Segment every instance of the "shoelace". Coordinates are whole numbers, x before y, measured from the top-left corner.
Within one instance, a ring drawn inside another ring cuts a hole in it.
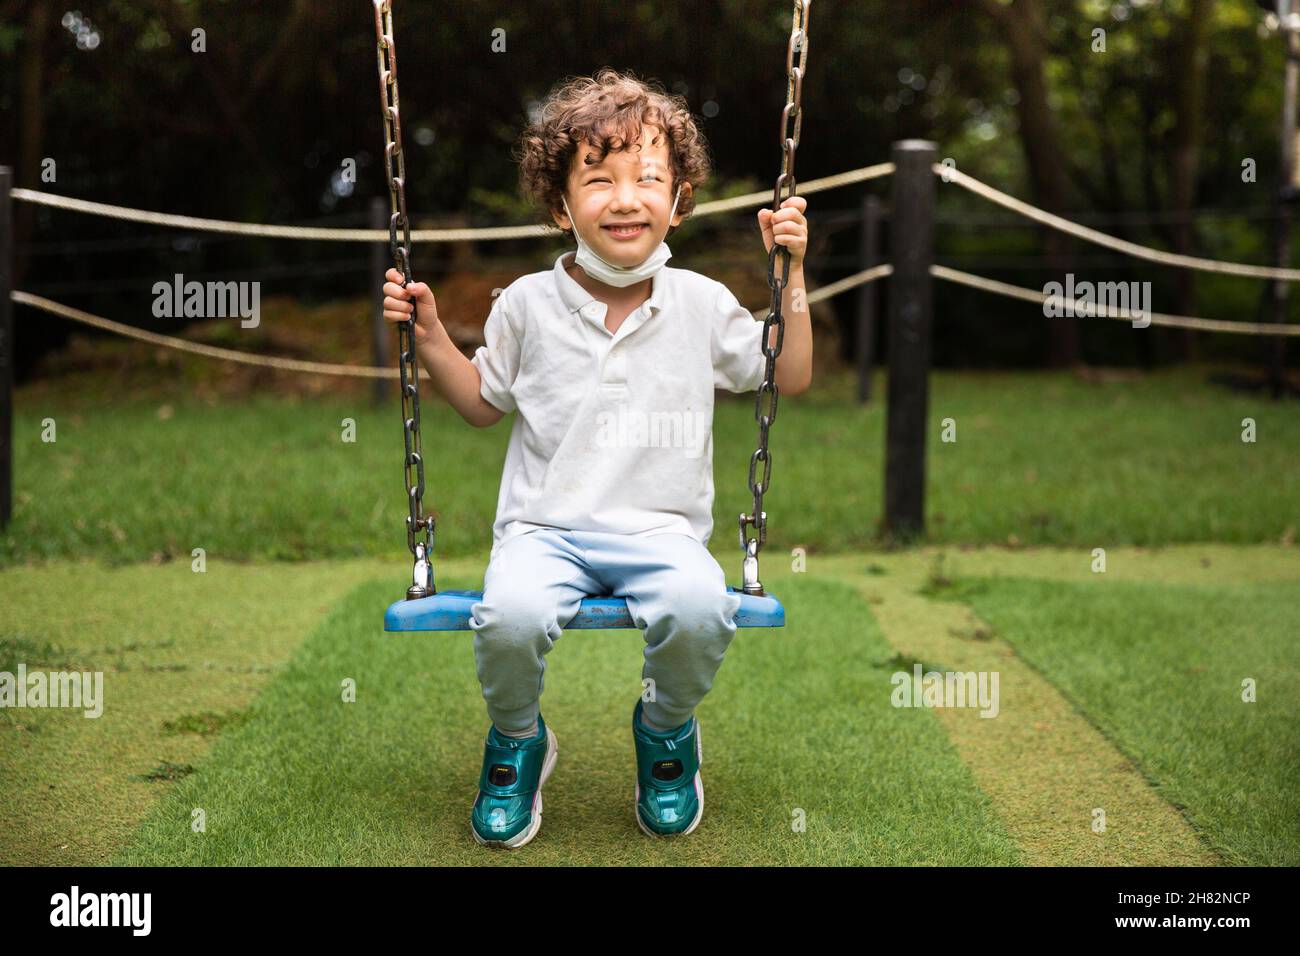
[[[673,738],[669,737],[663,738],[655,737],[656,742],[662,743],[668,750],[673,751],[677,750],[677,741]]]

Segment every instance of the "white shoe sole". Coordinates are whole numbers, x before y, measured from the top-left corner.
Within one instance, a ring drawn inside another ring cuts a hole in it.
[[[556,764],[558,755],[558,741],[553,731],[548,725],[547,730],[548,739],[547,751],[534,800],[529,826],[508,840],[487,840],[480,836],[478,832],[471,823],[471,832],[475,840],[481,845],[494,848],[519,849],[531,841],[540,829],[543,809],[542,788],[552,773]]]
[[[649,836],[660,838],[687,835],[693,832],[701,822],[704,808],[704,792],[702,782],[701,771],[697,771],[693,782],[696,791],[698,802],[698,812],[688,828],[680,833],[676,834],[664,834],[655,832],[646,826],[638,809],[641,795],[641,788],[638,780],[635,787],[634,808],[634,815],[640,829]],[[697,761],[702,767],[702,736],[698,722],[695,732],[697,743]]]

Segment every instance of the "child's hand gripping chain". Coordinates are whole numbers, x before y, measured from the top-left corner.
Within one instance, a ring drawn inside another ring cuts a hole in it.
[[[766,253],[770,253],[774,242],[787,248],[790,253],[790,266],[792,270],[801,268],[806,254],[808,234],[807,221],[804,216],[808,202],[804,196],[793,196],[785,199],[780,210],[775,213],[765,207],[758,210],[758,218]]]
[[[407,322],[411,317],[412,309],[417,307],[415,330],[415,343],[417,348],[429,342],[444,338],[447,334],[439,318],[435,299],[431,290],[425,283],[414,282],[402,287],[403,276],[396,268],[390,268],[385,274],[383,315],[386,320],[396,323]]]

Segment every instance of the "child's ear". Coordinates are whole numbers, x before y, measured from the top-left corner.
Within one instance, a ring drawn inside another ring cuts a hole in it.
[[[558,228],[564,231],[569,231],[573,228],[571,222],[562,205],[560,207],[551,209],[553,219]]]
[[[680,225],[684,220],[685,216],[681,210],[687,199],[693,195],[693,190],[692,186],[689,182],[683,181],[681,185],[681,192],[678,201],[677,210],[674,216],[675,221],[671,225]]]

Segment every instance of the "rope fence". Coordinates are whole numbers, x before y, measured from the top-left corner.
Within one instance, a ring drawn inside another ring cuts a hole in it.
[[[981,197],[1033,221],[1092,243],[1147,261],[1159,264],[1221,274],[1253,278],[1275,279],[1289,282],[1300,280],[1300,269],[1271,267],[1221,261],[1167,252],[1119,238],[1073,222],[1010,196],[950,166],[935,163],[932,171],[945,182],[954,183]]]
[[[324,363],[267,356],[198,343],[172,336],[152,332],[121,323],[21,291],[13,291],[10,297],[13,302],[29,306],[80,323],[151,344],[216,359],[281,370],[325,375],[367,378],[398,379],[399,369]]]
[[[1079,299],[1071,300],[1064,296],[1050,296],[1044,293],[975,275],[939,265],[932,265],[929,272],[935,278],[983,291],[1039,304],[1071,305],[1075,314],[1081,317],[1097,317],[1128,321],[1136,319],[1149,320],[1151,325],[1214,332],[1255,335],[1300,335],[1300,324],[1282,325],[1220,320],[1155,313],[1136,313],[1125,310],[1118,311],[1102,310],[1094,303]]]
[[[1021,201],[951,166],[936,162],[937,145],[920,139],[894,143],[892,160],[801,183],[797,191],[804,196],[891,176],[890,262],[879,262],[880,200],[867,196],[862,209],[862,244],[857,260],[864,268],[807,294],[809,306],[859,288],[857,305],[859,401],[868,401],[877,305],[870,285],[888,277],[889,398],[886,405],[883,528],[887,534],[908,537],[923,532],[934,281],[944,282],[1036,305],[1049,317],[1048,305],[1073,314],[1170,328],[1273,338],[1279,349],[1288,338],[1300,336],[1300,323],[1231,321],[1106,307],[1095,302],[1019,286],[934,263],[938,182],[953,184],[1026,220],[1144,262],[1230,276],[1286,282],[1300,281],[1300,269],[1232,262],[1168,252],[1114,236]],[[313,241],[358,242],[387,247],[389,212],[372,203],[369,228],[258,224],[160,213],[12,187],[12,172],[0,166],[0,262],[13,253],[12,202],[18,201],[121,220],[208,233]],[[399,369],[385,365],[384,342],[387,323],[376,309],[372,317],[376,364],[365,366],[292,359],[208,345],[127,325],[31,293],[0,288],[0,346],[11,340],[8,312],[14,303],[148,344],[207,358],[282,371],[373,380],[377,390],[400,377]],[[433,243],[551,237],[563,235],[555,226],[535,224],[503,227],[411,230],[412,240]],[[693,210],[693,217],[714,216],[769,204],[774,194],[766,190],[702,203]],[[8,516],[10,463],[0,460],[0,525]],[[0,381],[0,402],[6,422],[13,414],[7,388]],[[371,264],[382,277],[382,255]],[[11,362],[0,348],[0,366]],[[765,319],[766,307],[752,315]]]
[[[281,358],[197,343],[174,336],[147,331],[22,291],[13,291],[10,296],[12,301],[95,328],[154,345],[198,355],[247,365],[265,367],[283,371],[371,379],[399,379],[399,370],[394,368],[327,363]],[[847,277],[808,295],[808,304],[820,302],[848,289],[880,279],[890,274],[892,266],[884,264]],[[765,308],[755,315],[760,318],[767,313]]]
[[[1149,262],[1228,275],[1288,281],[1300,281],[1300,270],[1227,262],[1165,252],[1115,237],[1046,211],[1008,195],[951,166],[935,163],[929,168],[936,176],[1032,221],[1095,244]],[[208,233],[315,241],[383,243],[389,240],[388,229],[267,225],[161,213],[73,198],[24,188],[10,188],[11,199],[92,215]],[[280,358],[197,343],[178,337],[147,331],[22,291],[12,291],[11,301],[96,328],[162,347],[211,358],[286,371],[359,378],[397,380],[398,369]],[[1076,315],[1127,321],[1141,318],[1156,326],[1255,336],[1300,336],[1300,325],[1228,321],[1200,317],[1107,310],[1087,300],[1072,300],[931,263],[927,272],[935,279],[1039,305],[1071,306]],[[412,230],[412,239],[427,242],[499,240],[561,235],[559,228],[537,224],[486,228]],[[798,193],[806,195],[886,177],[896,173],[896,164],[888,161],[801,183]],[[810,305],[893,275],[894,265],[882,262],[815,290],[806,297]],[[699,204],[692,216],[709,216],[762,206],[772,198],[767,190]],[[767,308],[751,311],[758,319],[766,316]]]
[[[935,263],[937,194],[950,183],[1029,221],[1144,262],[1224,275],[1283,282],[1300,281],[1300,269],[1247,264],[1167,252],[1120,238],[1056,215],[995,189],[951,165],[937,161],[937,144],[923,140],[904,140],[893,145],[892,213],[890,220],[892,270],[888,317],[889,377],[885,427],[884,498],[883,528],[888,535],[909,539],[925,533],[927,436],[931,426],[929,383],[931,363],[934,283],[938,280],[1040,306],[1043,317],[1100,318],[1134,323],[1139,329],[1150,326],[1271,338],[1275,395],[1285,341],[1300,334],[1300,323],[1230,321],[1151,312],[1144,297],[1131,297],[1150,283],[1111,282],[1087,283],[1089,294],[1081,299],[1077,290],[1064,295],[1059,282],[1037,291]],[[1101,301],[1090,295],[1095,288]]]
[[[12,188],[9,193],[13,198],[45,206],[121,220],[213,233],[312,241],[389,242],[388,229],[296,226],[247,223],[153,212],[62,196],[24,188]],[[453,229],[415,229],[411,231],[411,240],[423,242],[447,242],[516,239],[563,235],[562,231],[551,225],[531,225]],[[886,176],[893,172],[893,164],[885,163],[857,169],[800,184],[799,194],[811,194]],[[770,190],[701,203],[691,216],[709,216],[763,205],[773,197]]]

